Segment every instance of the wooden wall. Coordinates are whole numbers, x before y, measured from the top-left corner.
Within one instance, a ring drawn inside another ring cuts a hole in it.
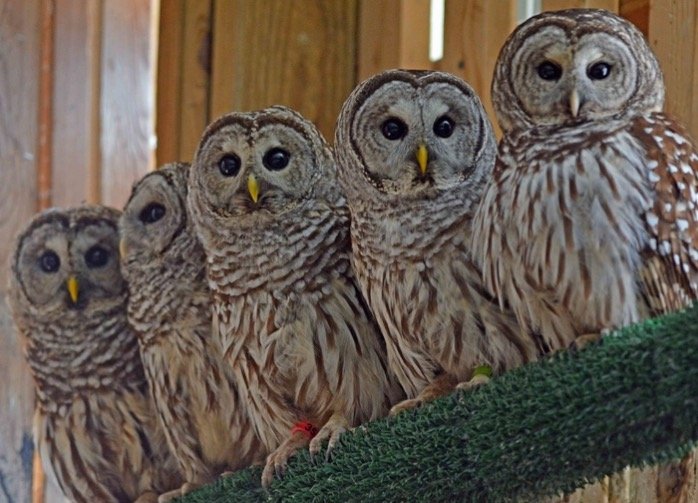
[[[518,0],[446,0],[444,57],[439,61],[428,60],[430,0],[0,0],[0,264],[0,288],[5,289],[8,257],[13,237],[36,210],[52,205],[73,205],[87,200],[121,207],[133,181],[155,165],[174,160],[190,160],[205,124],[227,111],[254,109],[277,103],[292,106],[316,122],[330,140],[342,100],[359,81],[387,67],[432,68],[457,73],[473,85],[490,113],[489,88],[494,61],[505,38],[517,24]],[[646,33],[664,68],[668,92],[667,109],[682,119],[698,138],[698,3],[693,0],[541,0],[542,8],[601,7],[621,13]],[[31,384],[2,294],[0,301],[0,460],[0,501],[29,501],[33,487],[39,499],[43,491],[40,476],[32,480],[32,450],[30,428],[32,401]],[[609,497],[609,487],[598,486],[584,498]],[[53,502],[57,496],[49,490],[46,499]]]
[[[155,83],[157,36],[159,13],[157,0],[0,0],[0,290],[0,462],[0,502],[28,502],[34,490],[35,501],[41,501],[44,490],[41,472],[37,470],[32,485],[32,465],[31,416],[33,405],[32,385],[6,305],[7,266],[16,234],[36,211],[51,206],[68,206],[88,202],[100,202],[118,207],[123,206],[133,181],[154,166],[155,140]],[[46,487],[46,501],[60,501],[56,488]]]

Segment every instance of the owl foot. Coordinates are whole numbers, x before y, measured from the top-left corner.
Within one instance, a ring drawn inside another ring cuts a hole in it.
[[[152,491],[148,491],[143,493],[133,502],[136,503],[155,503],[159,501],[158,495],[154,492]]]
[[[462,382],[457,385],[455,389],[462,390],[468,390],[485,384],[490,381],[490,377],[482,374],[478,374],[474,376],[468,381]]]
[[[281,479],[287,468],[288,460],[295,454],[297,450],[308,445],[309,441],[309,436],[301,432],[296,431],[291,433],[291,436],[286,440],[274,451],[267,457],[266,462],[261,479],[262,486],[266,488],[270,485],[275,476]]]
[[[344,415],[335,412],[310,442],[309,447],[309,451],[312,458],[319,453],[324,440],[329,439],[325,459],[328,462],[332,450],[333,450],[342,434],[346,432],[350,427],[348,421]]]
[[[389,413],[390,416],[394,416],[401,412],[421,406],[425,402],[427,402],[448,394],[453,391],[457,383],[457,379],[449,374],[441,374],[420,391],[417,397],[411,399],[407,399],[400,402],[392,407]]]
[[[168,503],[173,500],[180,497],[185,495],[204,484],[196,484],[185,482],[181,487],[164,493],[157,497],[157,503]],[[140,503],[140,497],[137,503]]]
[[[589,333],[578,336],[568,347],[569,350],[573,352],[579,351],[583,349],[590,344],[599,341],[606,332],[603,331],[599,333]]]

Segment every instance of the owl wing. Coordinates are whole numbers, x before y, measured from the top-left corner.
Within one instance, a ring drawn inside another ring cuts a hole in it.
[[[650,315],[657,315],[680,309],[689,305],[698,297],[698,204],[698,153],[686,130],[671,118],[659,113],[636,120],[633,126],[634,133],[646,150],[646,158],[650,160],[647,165],[650,184],[655,193],[654,206],[644,214],[645,224],[649,235],[648,246],[643,252],[643,264],[640,271],[640,284],[643,295],[650,309]]]

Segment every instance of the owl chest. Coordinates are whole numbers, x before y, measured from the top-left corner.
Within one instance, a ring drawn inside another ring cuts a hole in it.
[[[504,192],[510,195],[499,210],[514,217],[502,240],[515,236],[515,242],[503,248],[514,252],[514,280],[543,295],[550,295],[541,292],[553,292],[551,300],[569,311],[578,330],[597,330],[597,326],[617,326],[637,320],[636,274],[640,263],[640,254],[648,239],[644,222],[644,214],[651,206],[651,190],[643,168],[641,154],[631,142],[622,142],[622,137],[611,146],[602,145],[545,159],[519,159],[516,165],[533,167],[528,171],[514,171]]]

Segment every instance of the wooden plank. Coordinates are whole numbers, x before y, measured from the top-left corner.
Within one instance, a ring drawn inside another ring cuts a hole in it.
[[[189,0],[184,3],[183,20],[183,33],[184,41],[180,61],[180,85],[179,118],[181,122],[180,129],[178,160],[191,160],[202,133],[209,121],[210,69],[211,34],[211,15],[212,7],[209,1]],[[229,29],[223,25],[222,30]]]
[[[502,45],[517,23],[517,0],[502,0],[495,2],[487,0],[473,0],[466,2],[458,0],[447,0],[445,5],[444,58],[435,65],[441,70],[453,73],[460,76],[470,84],[481,98],[487,112],[495,127],[496,133],[500,135],[490,98],[490,86],[496,60]]]
[[[400,67],[400,35],[399,24],[396,20],[400,19],[400,0],[385,0],[381,1],[369,0],[360,0],[359,7],[357,61],[357,83],[385,69]]]
[[[158,54],[156,122],[157,144],[156,152],[157,166],[179,160],[179,149],[181,122],[180,114],[182,67],[183,24],[184,14],[184,0],[161,0],[160,10]]]
[[[413,69],[431,69],[432,67],[429,57],[430,13],[430,0],[402,0],[400,4],[399,18],[399,67]]]
[[[574,8],[588,8],[605,9],[617,13],[619,9],[619,0],[542,0],[542,11],[551,10],[556,10]]]
[[[103,1],[103,17],[101,73],[101,135],[101,203],[121,208],[126,201],[133,183],[154,166],[155,155],[155,81],[158,16],[158,0],[121,0],[117,2]]]
[[[650,0],[620,0],[619,5],[619,14],[626,19],[630,21],[641,30],[647,38],[649,31],[649,16]]]
[[[253,2],[234,0],[216,7],[233,9],[232,23],[224,28],[234,35],[228,36],[225,43],[217,41],[222,34],[218,29],[213,34],[214,58],[216,65],[229,65],[235,72],[231,81],[230,72],[218,72],[214,67],[212,87],[214,94],[211,100],[216,103],[216,113],[226,110],[253,110],[276,104],[288,105],[316,123],[329,140],[334,133],[334,126],[341,104],[354,86],[357,18],[357,1],[301,0],[290,2],[275,0],[261,0]],[[226,91],[228,102],[215,93],[225,86],[232,86],[232,91]]]
[[[211,86],[209,115],[212,120],[230,111],[235,103],[235,88],[234,81],[239,72],[230,64],[231,56],[235,48],[237,35],[230,27],[235,26],[237,13],[235,9],[235,2],[231,0],[213,0],[213,14],[211,38]],[[237,40],[238,45],[243,41]]]
[[[72,206],[86,201],[92,203],[99,201],[99,111],[101,5],[103,0],[86,0],[80,3],[69,0],[56,0],[55,60],[57,71],[55,77],[53,111],[54,109],[53,178],[52,182],[53,206]]]
[[[659,60],[664,74],[667,91],[666,110],[687,126],[694,138],[698,138],[698,100],[695,95],[698,81],[698,3],[693,0],[655,0],[650,3],[649,34],[649,41]]]
[[[359,4],[358,23],[357,83],[383,70],[395,68],[429,69],[433,66],[429,59],[430,5],[429,0],[361,0]]]
[[[0,265],[0,330],[0,408],[0,501],[17,502],[30,502],[32,487],[33,446],[31,432],[31,421],[33,406],[33,386],[5,299],[13,293],[6,291],[9,257],[13,249],[16,234],[21,230],[37,208],[37,182],[36,161],[38,142],[37,127],[40,71],[40,0],[0,0],[0,167]]]

